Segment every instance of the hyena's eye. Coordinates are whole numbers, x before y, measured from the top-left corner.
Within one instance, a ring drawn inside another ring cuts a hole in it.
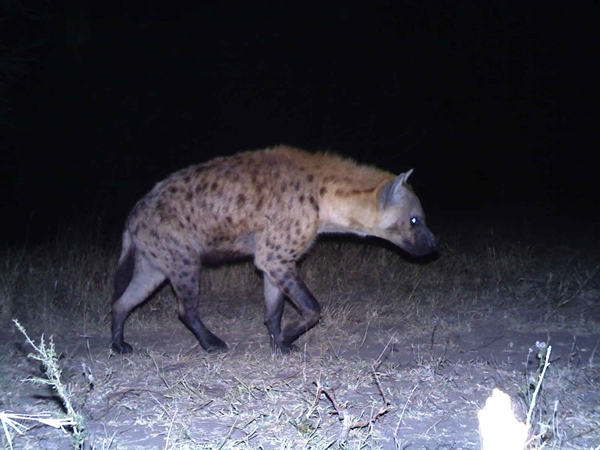
[[[415,225],[419,224],[419,218],[415,216],[413,216],[410,220],[411,226],[417,226]]]

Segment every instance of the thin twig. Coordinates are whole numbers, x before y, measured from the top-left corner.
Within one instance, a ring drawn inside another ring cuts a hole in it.
[[[535,406],[537,396],[541,388],[542,383],[546,370],[550,363],[551,346],[547,346],[546,355],[544,362],[544,366],[540,375],[534,391],[532,399],[527,416],[526,425],[528,429],[531,427],[531,417],[533,413]]]
[[[317,387],[317,391],[313,405],[311,409],[314,410],[319,402],[321,395],[325,395],[332,405],[342,424],[342,430],[337,441],[341,443],[346,442],[348,438],[350,430],[360,428],[364,428],[377,421],[377,419],[387,413],[389,404],[382,387],[376,371],[377,367],[382,363],[379,359],[372,363],[372,374],[376,385],[382,398],[382,405],[378,412],[368,419],[359,421],[354,419],[344,408],[340,406],[332,392],[322,386],[319,379],[314,383]]]

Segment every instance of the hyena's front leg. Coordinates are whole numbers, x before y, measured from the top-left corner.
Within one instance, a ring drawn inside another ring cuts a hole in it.
[[[282,350],[280,351],[285,352],[282,348],[283,341],[281,335],[281,322],[284,305],[284,298],[282,292],[266,273],[263,275],[265,302],[265,306],[264,323],[268,330],[271,340],[271,344],[273,351]]]
[[[265,313],[265,322],[271,337],[275,350],[279,350],[284,354],[293,349],[293,342],[317,324],[320,318],[321,308],[318,302],[302,281],[295,269],[289,268],[285,270],[272,270],[264,274],[266,308]],[[289,324],[281,331],[281,320],[284,306],[283,299],[284,294],[291,300],[301,313],[303,320]]]

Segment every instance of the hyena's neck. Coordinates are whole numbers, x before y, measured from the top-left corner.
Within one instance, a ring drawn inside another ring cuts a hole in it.
[[[322,196],[319,206],[319,233],[351,233],[361,236],[372,235],[377,228],[379,220],[379,192],[383,186],[390,181],[390,177],[385,176],[375,184],[361,186],[359,182],[349,185],[339,184],[328,186],[326,195]]]

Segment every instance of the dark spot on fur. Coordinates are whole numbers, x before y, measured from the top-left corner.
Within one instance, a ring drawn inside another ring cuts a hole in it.
[[[326,193],[327,192],[327,188],[325,186],[321,187],[321,188],[319,192],[321,196],[324,196]]]
[[[218,186],[218,183],[217,182],[213,182],[211,185],[211,190],[213,191],[217,190]]]
[[[225,218],[228,224],[232,224],[233,222],[232,218],[230,217],[232,216],[226,216],[226,218]]]
[[[307,178],[308,182],[312,182],[314,178],[315,177],[311,174],[307,175]]]
[[[186,271],[182,271],[180,274],[180,278],[187,278],[190,274],[190,273]]]
[[[178,191],[177,187],[172,186],[172,187],[169,188],[169,192],[171,192],[173,194],[177,193]]]
[[[182,261],[185,266],[186,264],[186,266],[191,264],[191,261],[189,259],[185,258]]]
[[[185,219],[188,223],[191,222],[191,218],[190,215],[186,215],[185,218]]]
[[[190,182],[190,176],[189,174],[187,175],[183,178],[183,180],[186,184]]]
[[[193,195],[194,195],[192,191],[188,191],[185,196],[186,201],[191,201],[193,197]]]
[[[150,253],[153,258],[157,258],[157,254],[151,251]]]
[[[281,245],[279,244],[275,246],[275,250],[278,251],[281,249]]]
[[[374,192],[375,188],[370,188],[368,189],[361,190],[357,189],[353,189],[349,191],[345,191],[342,189],[336,189],[335,194],[337,196],[344,197],[348,197],[363,194],[369,194],[373,192]]]
[[[245,198],[244,194],[239,194],[237,198],[237,203],[238,207],[242,207],[245,203],[246,202],[246,198]]]
[[[299,198],[301,204],[303,204],[305,199],[304,195],[301,195]]]
[[[294,289],[295,283],[292,281],[284,285],[284,290],[287,289],[290,293],[293,292],[293,287]],[[288,295],[290,294],[285,294]]]
[[[297,180],[296,181],[294,184],[294,189],[297,191],[301,190],[300,189],[300,182],[301,181]]]

